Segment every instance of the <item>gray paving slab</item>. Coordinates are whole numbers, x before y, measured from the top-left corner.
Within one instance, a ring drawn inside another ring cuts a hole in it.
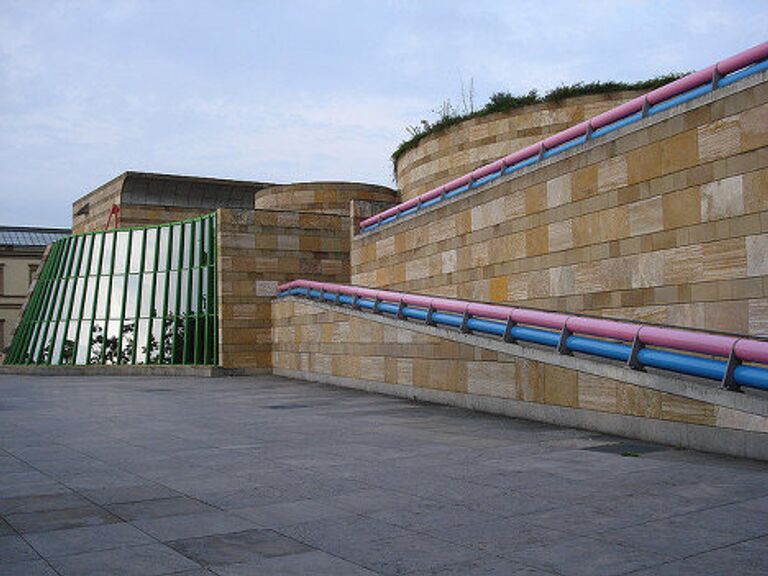
[[[616,574],[766,574],[768,520],[768,464],[648,445],[637,458],[621,457],[622,438],[267,376],[252,378],[42,378],[1,375],[0,397],[12,397],[14,408],[0,417],[0,574],[180,574],[185,576],[255,574],[543,575]]]
[[[46,561],[38,559],[39,560],[31,560],[7,563],[0,563],[0,576],[59,576],[50,566]]]
[[[105,508],[122,519],[130,521],[134,520],[193,514],[208,512],[216,512],[217,509],[198,500],[184,496],[144,500],[140,501],[106,504]]]
[[[117,523],[102,525],[67,529],[38,533],[25,534],[25,538],[34,549],[42,556],[48,558],[104,550],[121,547],[155,543],[155,540],[135,527],[127,523]]]
[[[6,521],[15,529],[21,533],[34,532],[40,532],[113,523],[121,520],[102,508],[91,504],[87,505],[79,507],[48,511],[9,514],[5,516]]]
[[[25,561],[40,559],[38,555],[35,551],[25,540],[18,536],[14,535],[9,535],[5,536],[0,536],[0,564],[4,564]]]
[[[167,544],[187,557],[204,566],[221,566],[230,564],[251,562],[265,558],[284,556],[302,553],[311,550],[309,546],[269,529],[255,529],[240,532],[173,541]]]
[[[10,514],[21,513],[42,512],[81,507],[91,504],[86,498],[73,491],[54,494],[49,494],[25,496],[21,496],[10,498],[0,499],[0,514]]]
[[[250,529],[258,526],[257,524],[244,518],[231,513],[218,511],[190,514],[166,516],[161,518],[143,519],[133,521],[133,525],[162,542],[218,534],[232,533]]]
[[[281,576],[303,576],[307,575],[318,576],[373,576],[378,574],[355,564],[321,551],[313,550],[307,552],[286,556],[266,558],[255,561],[216,567],[212,570],[219,576],[271,576],[279,574]]]
[[[155,543],[150,545],[128,547],[59,557],[50,559],[50,563],[61,576],[111,576],[117,574],[124,576],[157,576],[176,573],[199,568],[198,564],[162,544]]]

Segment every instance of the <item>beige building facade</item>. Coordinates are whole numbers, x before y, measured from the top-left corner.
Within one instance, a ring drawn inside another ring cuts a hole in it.
[[[0,355],[2,355],[9,344],[18,321],[21,310],[38,270],[45,250],[48,244],[71,233],[68,229],[0,226]]]

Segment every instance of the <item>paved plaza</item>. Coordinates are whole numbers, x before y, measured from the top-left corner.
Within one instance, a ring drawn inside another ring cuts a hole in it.
[[[195,378],[40,377],[0,375],[0,575],[262,575],[461,575],[758,574],[768,574],[768,464],[746,461],[639,443],[603,435],[273,377]]]

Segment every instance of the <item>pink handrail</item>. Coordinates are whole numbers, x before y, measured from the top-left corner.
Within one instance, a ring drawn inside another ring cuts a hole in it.
[[[654,326],[551,312],[472,302],[463,300],[429,296],[307,280],[295,280],[278,286],[278,291],[283,292],[298,287],[337,293],[363,298],[413,306],[441,311],[512,322],[557,330],[566,330],[574,334],[583,334],[630,342],[636,338],[644,345],[657,346],[682,351],[725,357],[729,357],[733,353],[739,360],[768,364],[768,341],[689,330]]]
[[[645,105],[652,106],[712,81],[716,77],[725,75],[768,58],[768,42],[764,42],[712,65],[658,88],[596,116],[495,161],[480,167],[448,183],[433,189],[415,198],[392,207],[362,221],[359,226],[363,228],[416,206],[421,203],[471,183],[473,181],[499,171],[504,168],[538,155],[542,152],[584,135],[591,130],[598,129],[641,111]]]

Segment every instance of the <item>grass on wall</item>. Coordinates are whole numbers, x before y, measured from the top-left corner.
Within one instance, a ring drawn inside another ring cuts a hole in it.
[[[460,112],[449,100],[445,100],[433,113],[437,115],[437,119],[431,121],[423,119],[416,125],[405,127],[410,137],[402,142],[392,154],[391,159],[396,170],[397,161],[403,154],[417,146],[423,138],[443,131],[454,125],[469,119],[507,111],[539,103],[556,103],[572,97],[632,90],[652,90],[686,75],[682,73],[671,73],[646,80],[630,83],[610,81],[602,82],[598,81],[586,83],[581,82],[569,85],[561,85],[541,95],[535,89],[523,95],[514,95],[508,92],[498,92],[491,95],[488,102],[478,110],[466,106],[466,100],[472,101],[471,96],[467,99],[462,91],[464,110]]]

